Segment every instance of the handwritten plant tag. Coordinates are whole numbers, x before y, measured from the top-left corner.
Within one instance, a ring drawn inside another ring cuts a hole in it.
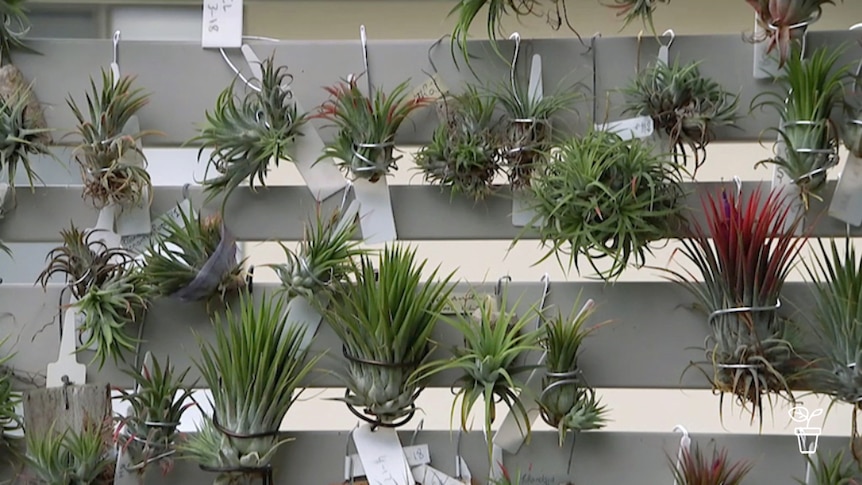
[[[619,135],[622,139],[627,140],[635,138],[643,139],[648,138],[654,134],[655,130],[654,122],[652,118],[648,116],[642,116],[640,117],[625,119],[607,123],[595,125],[595,129],[601,131],[608,131]]]
[[[441,99],[447,91],[447,88],[444,84],[440,75],[439,74],[435,74],[411,92],[411,98]]]
[[[856,157],[851,153],[840,176],[836,187],[828,210],[828,214],[833,217],[853,226],[860,226],[862,223],[862,158]]]
[[[415,481],[421,485],[463,485],[464,483],[428,465],[423,465],[412,468],[412,474]]]
[[[204,0],[203,7],[202,34],[202,48],[239,48],[242,42],[243,20],[243,0]]]
[[[365,472],[366,477],[370,485],[413,485],[413,479],[411,471],[395,429],[390,428],[378,428],[372,432],[370,424],[364,422],[353,433],[353,439]]]
[[[409,446],[402,449],[407,461],[408,465],[413,468],[431,463],[430,452],[427,444]],[[362,464],[359,454],[353,454],[345,458],[345,480],[350,480],[351,478],[365,476],[366,472]]]
[[[117,459],[114,474],[114,485],[139,485],[141,482],[139,475],[136,471],[130,469],[134,464],[128,452],[121,447],[118,447],[117,452]]]
[[[373,184],[365,179],[357,179],[353,184],[354,194],[360,206],[360,229],[365,242],[372,245],[389,242],[397,240],[397,234],[390,192],[386,179],[382,178]]]

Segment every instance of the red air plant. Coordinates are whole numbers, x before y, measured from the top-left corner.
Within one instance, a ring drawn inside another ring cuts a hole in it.
[[[711,332],[706,341],[707,363],[712,365],[713,375],[706,374],[723,402],[724,394],[729,392],[744,409],[750,405],[752,423],[757,415],[762,426],[762,403],[774,394],[794,402],[791,387],[804,366],[797,353],[792,324],[777,314],[783,285],[805,240],[793,236],[802,219],[789,220],[791,206],[779,192],[771,192],[764,201],[758,189],[746,200],[722,190],[718,197],[710,195],[703,203],[706,222],[705,229],[698,221],[691,224],[689,237],[682,240],[682,247],[678,249],[701,273],[699,278],[687,270],[680,272],[667,269],[674,279],[696,297],[698,305],[706,311]]]
[[[358,85],[358,77],[352,77],[334,86],[325,88],[331,98],[321,105],[315,117],[331,121],[339,130],[338,136],[326,146],[323,158],[333,157],[340,168],[354,177],[374,182],[389,174],[391,170],[397,169],[397,161],[400,157],[393,157],[395,136],[401,125],[412,112],[429,104],[433,98],[421,97],[408,97],[409,80],[397,85],[389,95],[378,89],[372,94],[366,95]]]
[[[789,55],[794,30],[804,34],[804,29],[810,24],[818,20],[822,12],[823,5],[828,4],[834,5],[834,0],[747,0],[745,1],[755,9],[759,26],[764,30],[764,37],[754,40],[759,41],[768,41],[767,55],[777,47],[779,51],[779,67],[783,67]]]
[[[695,445],[693,450],[683,450],[679,462],[675,457],[669,460],[672,467],[675,482],[680,485],[739,485],[752,468],[752,464],[747,462],[731,462],[726,449],[714,449],[711,458],[705,455],[699,446]]]

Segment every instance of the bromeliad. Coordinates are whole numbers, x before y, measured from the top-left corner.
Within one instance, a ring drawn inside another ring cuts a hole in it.
[[[693,450],[682,449],[680,461],[677,457],[668,457],[675,483],[679,485],[741,485],[745,477],[751,472],[753,465],[748,462],[734,462],[730,460],[726,449],[714,448],[710,457],[705,454],[696,443]]]
[[[745,0],[756,11],[757,21],[763,32],[763,36],[753,39],[758,42],[768,41],[767,55],[777,48],[779,52],[779,67],[783,67],[790,57],[794,38],[804,34],[808,26],[819,19],[824,5],[834,5],[834,0]]]

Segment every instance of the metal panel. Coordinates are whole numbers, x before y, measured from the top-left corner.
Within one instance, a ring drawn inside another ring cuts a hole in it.
[[[690,362],[703,360],[705,353],[695,348],[702,347],[708,331],[705,316],[692,309],[693,298],[677,285],[670,282],[601,284],[603,283],[552,283],[548,303],[567,314],[578,297],[594,299],[599,304],[592,323],[612,321],[587,340],[580,362],[592,385],[602,388],[677,388],[706,389],[709,385],[700,372],[692,371],[683,374]],[[46,294],[30,285],[0,285],[0,314],[9,314],[0,319],[0,335],[13,334],[17,353],[10,365],[28,373],[44,373],[48,363],[55,361],[59,342],[57,311],[59,288],[53,285]],[[191,367],[199,348],[193,333],[212,339],[211,322],[202,304],[184,303],[164,298],[156,300],[144,324],[142,352],[151,351],[158,357],[169,355],[178,368]],[[342,361],[340,341],[327,325],[322,325],[311,351],[326,353],[307,383],[309,387],[342,387],[342,383],[328,371],[340,369]],[[784,314],[807,326],[807,314],[800,309],[811,309],[809,289],[804,283],[788,283],[783,294]],[[509,301],[523,311],[539,301],[542,286],[537,283],[510,283]],[[447,324],[440,322],[432,339],[439,344],[436,357],[446,357],[449,349],[462,343],[461,335]],[[101,372],[90,367],[88,381],[121,385],[130,383],[130,379],[109,362]],[[433,377],[432,387],[449,387],[459,375],[447,373]],[[255,285],[257,298],[273,289],[274,285]],[[493,285],[477,284],[476,288],[490,293]],[[86,363],[92,355],[84,351],[79,359]]]
[[[390,191],[399,240],[410,241],[456,240],[510,240],[523,233],[522,239],[536,239],[536,232],[512,226],[510,192],[504,187],[497,196],[478,203],[464,197],[454,197],[434,186],[391,186]],[[226,207],[225,220],[230,229],[240,241],[301,240],[303,227],[299,222],[312,217],[317,204],[305,186],[278,186],[253,192],[248,188],[237,188]],[[98,213],[81,199],[81,187],[39,187],[32,192],[24,187],[17,191],[17,206],[0,223],[0,240],[8,242],[49,242],[60,241],[59,231],[73,223],[81,228],[93,227]],[[805,218],[813,237],[862,236],[862,227],[848,227],[843,223],[826,215],[835,183],[831,182],[822,190],[823,202],[812,199],[809,213]],[[695,220],[703,220],[701,198],[708,193],[714,194],[724,187],[735,191],[734,185],[715,182],[687,184],[690,195],[685,202]],[[155,187],[152,214],[162,214],[182,199],[182,187]],[[769,191],[769,182],[748,182],[743,185],[743,193],[750,193],[759,188],[765,193]],[[188,193],[197,208],[203,200],[201,187],[192,187]],[[334,196],[323,203],[326,210],[340,204],[342,197]],[[209,213],[221,207],[221,201],[214,201],[205,208]]]

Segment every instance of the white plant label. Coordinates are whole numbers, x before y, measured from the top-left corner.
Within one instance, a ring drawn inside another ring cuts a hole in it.
[[[143,254],[155,240],[163,236],[166,230],[169,221],[173,221],[178,224],[182,225],[183,221],[182,214],[194,215],[190,200],[184,199],[179,204],[152,221],[149,233],[122,237],[121,241],[122,247],[136,254]]]
[[[427,444],[409,446],[402,449],[407,461],[408,465],[412,468],[430,464],[431,461],[429,448]],[[345,480],[366,475],[366,473],[358,454],[353,454],[345,458]]]
[[[395,429],[380,427],[373,431],[369,423],[362,423],[353,433],[353,439],[365,472],[369,485],[413,485],[413,479],[411,470]]]
[[[120,246],[121,242],[121,238],[114,230],[114,223],[119,209],[116,205],[112,204],[100,210],[95,227],[87,231],[92,234],[92,240],[101,242],[109,248],[115,248]]]
[[[651,137],[654,133],[655,129],[653,119],[648,116],[642,116],[640,117],[625,119],[603,124],[596,124],[595,129],[602,131],[609,131],[618,135],[625,140],[629,140],[634,138],[638,138],[642,139]]]
[[[134,470],[128,470],[134,465],[129,455],[122,447],[118,447],[117,452],[117,458],[114,475],[114,485],[140,485],[140,480]]]
[[[305,296],[296,296],[289,301],[286,310],[287,316],[285,325],[289,328],[296,327],[305,327],[305,332],[300,346],[301,350],[307,349],[310,345],[319,328],[323,317]]]
[[[862,223],[862,158],[856,157],[851,153],[839,178],[828,212],[830,216],[853,226],[860,226]]]
[[[528,84],[528,95],[532,100],[539,101],[543,99],[543,80],[542,59],[539,54],[534,54],[532,58],[529,81]]]
[[[423,465],[412,468],[412,472],[414,480],[421,485],[463,485],[464,482],[458,480],[428,465]]]
[[[239,48],[242,42],[243,20],[243,0],[203,0],[202,36],[202,48]]]
[[[86,383],[86,365],[77,362],[76,343],[77,310],[74,304],[74,297],[65,312],[62,324],[63,332],[59,347],[58,360],[48,364],[46,378],[47,388],[64,386],[63,376],[67,376],[72,384],[82,385]]]
[[[784,227],[775,229],[788,230],[797,217],[804,217],[804,204],[801,195],[800,187],[796,184],[785,170],[776,165],[773,170],[771,186],[773,190],[780,190],[780,194],[785,204],[790,204]],[[784,156],[785,150],[785,145],[783,141],[778,141],[778,152],[780,156]],[[803,223],[799,224],[795,235],[801,235],[804,228],[804,220]]]
[[[373,183],[363,179],[357,179],[353,184],[353,190],[360,207],[360,219],[359,223],[362,235],[366,243],[371,245],[389,242],[397,240],[397,234],[390,192],[385,176]]]
[[[669,64],[669,45],[661,45],[658,52],[658,60],[665,65]]]
[[[537,221],[533,222],[535,216],[535,212],[531,208],[533,198],[528,190],[516,190],[512,192],[513,199],[512,212],[512,224],[516,227],[527,227],[532,221],[534,227],[541,225],[541,221]]]
[[[309,190],[317,201],[323,201],[346,187],[347,181],[332,159],[326,158],[317,162],[320,154],[324,152],[325,144],[317,131],[311,123],[305,123],[295,139],[292,149],[292,157],[296,166]],[[260,80],[263,75],[261,61],[249,45],[241,45],[241,51],[246,60],[255,79]],[[293,100],[299,113],[305,113],[299,100],[294,96]]]
[[[444,93],[447,89],[438,73],[434,75],[416,88],[411,94],[411,98],[416,98],[439,99],[443,97]]]

